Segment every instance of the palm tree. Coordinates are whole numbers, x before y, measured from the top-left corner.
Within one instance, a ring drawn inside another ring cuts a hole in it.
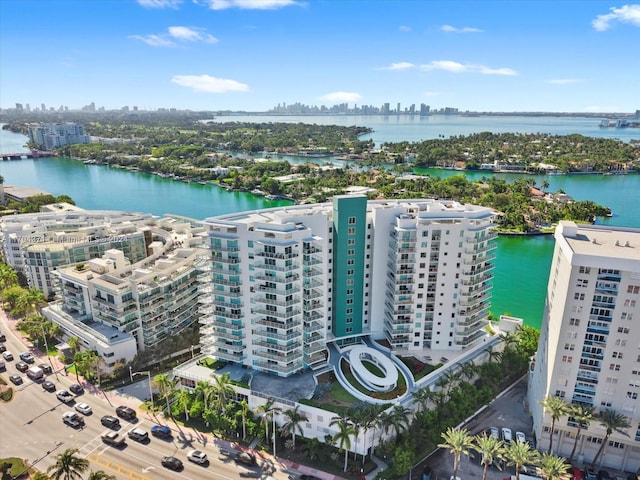
[[[47,304],[44,293],[36,288],[29,288],[23,292],[23,293],[18,299],[16,303],[17,310],[26,315],[33,314],[40,314],[39,309]]]
[[[286,434],[291,434],[293,441],[293,448],[295,451],[296,431],[302,435],[303,430],[299,423],[301,423],[309,420],[307,416],[302,412],[298,412],[299,405],[296,405],[294,409],[289,409],[283,412],[283,414],[288,420],[282,424],[281,431]]]
[[[31,474],[30,479],[31,480],[51,480],[51,477],[45,473],[44,472],[36,471],[35,473]]]
[[[391,426],[395,432],[396,438],[398,437],[402,430],[408,428],[409,422],[412,412],[410,409],[401,405],[394,405],[394,406],[391,412]]]
[[[319,455],[321,448],[321,442],[315,436],[307,441],[306,448],[306,454],[308,458],[312,461],[319,457]]]
[[[170,374],[165,373],[154,376],[153,383],[158,387],[160,396],[165,398],[166,402],[167,414],[171,415],[170,405],[169,400],[170,396],[174,393],[175,386],[177,385],[178,379],[176,378],[170,378]]]
[[[615,410],[608,409],[596,415],[600,423],[600,424],[606,428],[606,433],[598,451],[592,462],[591,466],[594,467],[608,442],[610,437],[613,432],[619,433],[623,435],[628,436],[625,430],[631,427],[628,418]]]
[[[477,367],[472,361],[468,361],[460,365],[459,371],[462,377],[465,377],[469,381],[474,378],[478,371]]]
[[[242,416],[243,434],[243,439],[246,438],[246,423],[247,417],[250,412],[250,410],[247,402],[244,398],[240,403],[240,411]]]
[[[218,411],[223,412],[232,396],[234,395],[235,391],[231,383],[230,374],[228,373],[224,373],[221,375],[211,375],[214,379],[214,389],[216,396],[216,402],[218,406]]]
[[[332,439],[334,442],[338,442],[339,450],[344,449],[345,453],[344,462],[344,472],[348,471],[347,470],[348,462],[348,453],[351,447],[351,440],[350,436],[355,434],[354,427],[347,422],[343,421],[337,422],[339,430],[333,437]],[[330,425],[332,425],[336,423],[334,419]]]
[[[543,479],[548,480],[559,480],[564,476],[568,475],[570,470],[570,464],[566,463],[565,459],[556,455],[547,453],[543,453],[540,459],[540,468]]]
[[[185,414],[186,421],[189,422],[189,408],[191,403],[192,397],[191,392],[187,389],[181,389],[178,395],[178,402],[182,407]]]
[[[116,478],[114,475],[110,475],[103,471],[103,470],[100,470],[96,471],[92,471],[89,476],[87,480],[116,480]]]
[[[548,395],[540,404],[544,409],[548,413],[551,415],[551,422],[549,446],[547,453],[552,453],[553,438],[555,430],[555,422],[560,418],[568,414],[570,410],[569,404],[559,397]]]
[[[263,417],[262,418],[265,428],[265,439],[268,443],[269,437],[269,415],[273,413],[274,405],[275,401],[269,397],[266,402],[258,406],[255,412]]]
[[[473,438],[466,429],[453,428],[449,427],[445,432],[441,434],[444,441],[445,442],[437,446],[448,450],[453,454],[453,478],[456,479],[460,461],[462,455],[466,455],[469,456],[473,447]]]
[[[574,443],[571,453],[567,461],[571,463],[573,459],[580,436],[581,430],[588,427],[594,416],[594,410],[593,406],[582,404],[571,405],[569,414],[578,425]]]
[[[4,290],[4,289],[18,284],[18,277],[16,272],[13,268],[8,265],[4,264],[0,264],[0,290]]]
[[[491,465],[495,462],[498,462],[504,459],[504,443],[500,440],[490,435],[484,434],[475,437],[475,444],[471,447],[482,456],[481,464],[483,465],[483,471],[482,480],[486,480],[489,465]]]
[[[434,400],[434,393],[429,386],[421,388],[413,393],[413,400],[420,405],[420,412],[424,412],[428,407],[429,402]]]
[[[89,461],[77,455],[79,449],[68,449],[63,452],[55,456],[56,463],[50,466],[47,471],[52,480],[69,480],[82,479],[82,474],[89,469]]]
[[[197,399],[202,399],[204,403],[204,410],[207,410],[209,406],[209,401],[213,399],[215,392],[213,385],[211,383],[204,381],[199,381],[196,386],[194,390]]]
[[[539,454],[537,450],[532,450],[528,442],[515,441],[510,443],[505,450],[505,456],[508,465],[511,465],[515,467],[515,474],[516,480],[519,480],[521,471],[524,465],[535,464],[538,462]]]

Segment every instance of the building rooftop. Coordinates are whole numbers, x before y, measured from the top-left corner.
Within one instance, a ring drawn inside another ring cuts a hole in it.
[[[629,271],[640,271],[640,229],[582,224],[578,226],[575,222],[561,221],[558,234],[562,236],[575,255],[579,255],[599,258],[610,262],[616,260],[627,263],[621,267],[611,265],[610,268],[618,268]],[[638,262],[637,266],[629,262]]]

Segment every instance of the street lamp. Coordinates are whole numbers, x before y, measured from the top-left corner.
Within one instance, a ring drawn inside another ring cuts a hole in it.
[[[151,376],[151,375],[150,371],[133,372],[131,366],[129,366],[130,376],[131,382],[133,382],[133,376],[136,375],[145,375],[145,373],[148,377],[149,390],[150,394],[150,398],[152,410],[153,412],[155,409],[153,395]]]

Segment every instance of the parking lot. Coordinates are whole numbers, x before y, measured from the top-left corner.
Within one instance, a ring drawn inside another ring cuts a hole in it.
[[[526,439],[533,444],[532,429],[532,420],[528,412],[526,402],[526,377],[515,384],[464,426],[470,434],[475,435],[487,431],[492,427],[496,427],[499,431],[502,439],[502,428],[510,428],[513,438],[517,432],[523,432]],[[423,465],[429,465],[432,469],[432,475],[431,480],[449,480],[453,471],[453,458],[450,452],[441,449],[425,461]],[[481,479],[483,470],[479,457],[476,453],[475,458],[462,457],[457,475],[462,480],[473,478]],[[494,466],[490,466],[488,471],[487,480],[501,480],[514,474],[514,470],[512,466],[501,470]],[[418,479],[422,468],[414,470]]]

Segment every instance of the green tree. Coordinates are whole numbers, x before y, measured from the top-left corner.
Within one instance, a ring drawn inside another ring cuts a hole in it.
[[[298,410],[300,406],[296,405],[294,409],[289,409],[284,411],[283,414],[287,419],[281,426],[281,431],[287,435],[287,434],[292,436],[293,443],[293,447],[295,450],[296,430],[301,436],[303,431],[300,424],[309,420],[307,416],[303,413]]]
[[[575,453],[582,429],[587,428],[594,417],[594,410],[593,406],[582,404],[571,405],[569,414],[577,424],[577,430],[573,447],[570,455],[567,462],[571,463]]]
[[[445,432],[441,434],[442,438],[445,441],[437,446],[446,449],[450,451],[453,457],[453,478],[456,479],[460,461],[462,455],[469,456],[474,445],[473,438],[466,429],[462,429],[449,427]]]
[[[525,465],[536,464],[539,460],[539,452],[531,449],[531,446],[526,442],[515,441],[510,443],[505,449],[505,456],[508,465],[515,467],[515,474],[516,480],[519,480],[520,476],[520,472]]]
[[[89,476],[87,480],[116,480],[116,476],[107,474],[107,473],[102,470],[97,470],[99,471],[92,471]]]
[[[153,379],[153,384],[158,387],[159,392],[159,396],[164,398],[166,402],[167,414],[170,415],[171,413],[170,404],[169,400],[175,391],[175,386],[177,385],[178,379],[176,378],[171,378],[169,373],[156,375]]]
[[[505,447],[502,441],[490,435],[484,434],[475,437],[475,442],[472,448],[481,455],[481,463],[483,466],[483,471],[482,480],[486,480],[488,469],[488,467],[494,463],[497,464],[504,459]]]
[[[549,445],[547,453],[552,453],[553,438],[555,431],[555,424],[557,420],[569,413],[570,409],[569,404],[559,397],[548,395],[540,404],[551,417],[551,423]]]
[[[82,479],[82,474],[89,469],[89,461],[83,458],[78,455],[78,449],[73,448],[65,450],[65,451],[55,456],[55,463],[48,468],[47,471],[52,480],[69,480]]]
[[[214,389],[216,397],[216,403],[220,412],[223,412],[226,408],[230,400],[235,393],[235,391],[232,385],[229,373],[224,373],[221,375],[212,375],[214,382]]]
[[[354,427],[349,423],[343,420],[337,422],[334,416],[334,420],[329,424],[332,426],[337,424],[339,431],[332,436],[332,441],[337,443],[340,451],[344,450],[345,454],[344,459],[344,472],[348,471],[347,470],[348,462],[348,453],[351,447],[351,435],[354,435],[355,433]]]
[[[605,436],[596,455],[590,465],[594,468],[604,449],[607,444],[612,433],[616,432],[628,437],[628,435],[625,430],[631,427],[628,418],[615,410],[607,409],[598,414],[597,418],[602,426],[606,428]]]
[[[540,460],[540,469],[543,480],[559,480],[569,474],[570,470],[570,464],[566,463],[565,459],[556,455],[547,453],[542,453]]]
[[[256,409],[256,413],[262,417],[262,421],[265,428],[265,439],[268,443],[269,439],[269,416],[274,414],[275,409],[274,405],[275,401],[269,397],[266,402],[260,405]]]

